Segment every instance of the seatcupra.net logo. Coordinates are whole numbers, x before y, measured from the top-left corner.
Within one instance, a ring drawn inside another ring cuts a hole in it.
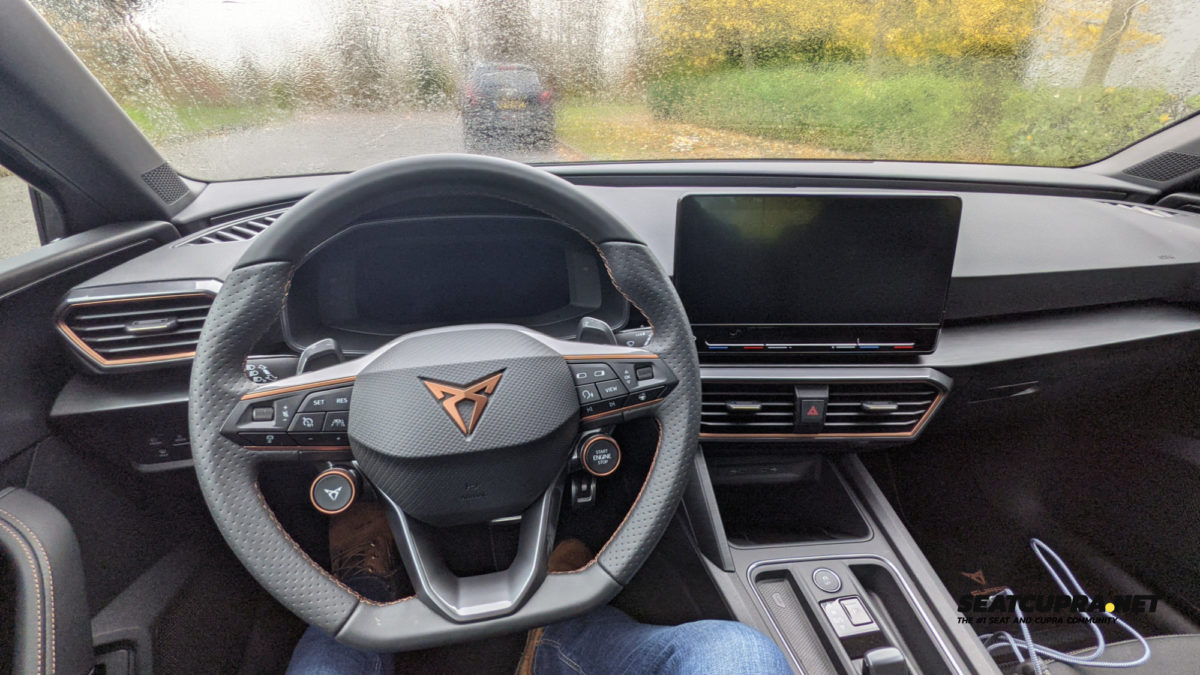
[[[1038,624],[1079,623],[1114,623],[1117,615],[1124,615],[1156,612],[1161,596],[1147,594],[1116,594],[1104,596],[1092,596],[1084,594],[1015,594],[1008,586],[989,584],[983,570],[960,573],[980,587],[957,597],[957,609],[960,623],[998,625],[1022,623]],[[1018,607],[1022,616],[1018,617]]]

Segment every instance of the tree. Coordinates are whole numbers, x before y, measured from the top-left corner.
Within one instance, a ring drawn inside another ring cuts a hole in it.
[[[833,54],[870,58],[873,69],[890,60],[912,63],[943,57],[983,56],[988,58],[1021,54],[1033,29],[1037,0],[805,0],[649,0],[648,16],[660,46],[661,56],[668,64],[688,70],[724,65],[756,66],[760,54],[776,55],[790,51],[795,58],[821,58]]]
[[[1102,85],[1117,54],[1123,37],[1130,27],[1133,20],[1133,11],[1138,5],[1142,4],[1141,0],[1112,0],[1112,4],[1099,36],[1097,44],[1089,62],[1083,78],[1083,85]]]
[[[382,31],[383,22],[370,13],[371,6],[352,1],[340,5],[333,33],[334,46],[341,60],[343,75],[342,99],[353,107],[365,108],[376,107],[386,102],[387,96],[386,78],[387,68]]]
[[[1087,57],[1087,64],[1081,84],[1098,86],[1103,84],[1117,55],[1159,42],[1163,36],[1143,29],[1138,19],[1149,8],[1145,0],[1062,0],[1042,7],[1043,17],[1038,32],[1045,42],[1048,58]]]

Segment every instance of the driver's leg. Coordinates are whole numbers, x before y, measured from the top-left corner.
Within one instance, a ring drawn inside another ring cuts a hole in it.
[[[699,621],[673,626],[658,626],[638,623],[615,608],[604,606],[579,617],[548,626],[531,634],[532,658],[523,663],[524,672],[532,675],[628,673],[672,673],[705,675],[788,674],[792,672],[783,654],[773,641],[751,627],[732,621]]]
[[[768,675],[792,673],[786,659],[774,642],[753,628],[733,621],[699,621],[673,626],[659,626],[639,623],[612,606],[602,606],[584,615],[531,631],[517,675],[636,673],[739,675],[750,673]],[[583,566],[594,556],[581,541],[570,539],[559,543],[550,557],[550,571],[569,571]]]
[[[381,654],[359,650],[339,643],[327,633],[310,625],[295,647],[287,671],[287,675],[379,675],[392,672],[392,658],[390,654]]]
[[[376,503],[359,502],[343,514],[332,517],[329,528],[329,542],[332,572],[341,581],[364,597],[379,602],[393,601],[396,591],[396,547],[382,508]],[[288,675],[375,675],[392,672],[392,655],[362,651],[339,643],[322,630],[309,626],[295,648],[287,671]]]

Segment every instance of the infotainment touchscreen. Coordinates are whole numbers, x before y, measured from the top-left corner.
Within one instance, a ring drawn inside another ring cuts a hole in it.
[[[698,347],[706,351],[932,351],[943,316],[957,241],[961,203],[958,197],[937,195],[822,194],[818,195],[691,195],[681,200],[676,231],[674,280],[699,339]]]

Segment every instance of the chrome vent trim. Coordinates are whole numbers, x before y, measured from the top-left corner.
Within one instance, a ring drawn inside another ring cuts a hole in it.
[[[798,441],[872,443],[906,442],[920,434],[944,401],[954,381],[943,373],[931,368],[916,366],[708,366],[702,367],[702,397],[701,438],[706,441]],[[819,424],[801,423],[799,402],[813,398],[826,400],[825,420]],[[791,415],[764,416],[760,413],[772,410],[782,412],[784,401],[793,406]]]
[[[184,241],[181,245],[200,245],[249,241],[272,225],[288,210],[284,207],[223,223],[207,229]]]
[[[200,333],[219,288],[218,282],[180,282],[165,285],[157,292],[144,286],[127,292],[82,292],[69,295],[57,313],[57,328],[71,347],[91,365],[100,370],[143,367],[191,360],[194,356]]]
[[[795,386],[787,383],[713,383],[703,382],[702,387],[701,432],[728,434],[742,434],[791,433],[795,425]]]
[[[937,400],[940,392],[932,384],[917,382],[874,382],[870,383],[831,383],[825,421],[822,429],[822,433],[849,434],[912,433]]]

